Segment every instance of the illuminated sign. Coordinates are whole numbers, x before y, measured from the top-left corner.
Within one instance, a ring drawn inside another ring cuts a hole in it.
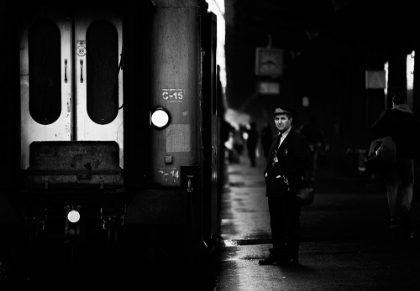
[[[283,49],[265,48],[256,48],[256,57],[255,74],[262,76],[271,76],[282,75],[283,63]]]
[[[261,94],[272,95],[276,95],[280,94],[280,84],[276,82],[273,82],[262,81],[258,82],[258,93]]]
[[[386,83],[385,70],[380,70],[382,71],[366,71],[366,89],[385,89],[386,87]]]

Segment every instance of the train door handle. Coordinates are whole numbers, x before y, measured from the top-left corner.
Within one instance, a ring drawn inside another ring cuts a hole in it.
[[[187,180],[188,178],[187,183],[187,192],[193,192],[194,190],[193,182],[194,176],[192,175],[186,175]]]
[[[190,178],[189,177],[187,184],[187,192],[193,192],[192,182]]]
[[[80,62],[81,68],[80,66],[81,70],[81,73],[80,82],[83,83],[83,61],[81,58]]]
[[[67,59],[64,59],[65,68],[64,73],[64,80],[66,84],[68,80],[67,77]]]

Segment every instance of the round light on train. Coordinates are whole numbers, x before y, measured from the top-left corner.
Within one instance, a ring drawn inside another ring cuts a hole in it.
[[[68,213],[67,217],[69,221],[73,223],[77,223],[80,219],[80,213],[76,210],[72,210]]]
[[[151,121],[152,125],[160,129],[166,127],[168,124],[170,120],[170,118],[169,114],[164,108],[160,107],[158,107],[152,112],[151,117]]]

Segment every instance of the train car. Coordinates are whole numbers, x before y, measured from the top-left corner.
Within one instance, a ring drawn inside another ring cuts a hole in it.
[[[189,261],[202,256],[214,245],[218,234],[218,183],[221,173],[219,162],[220,143],[218,139],[221,102],[217,86],[216,55],[216,16],[208,12],[205,0],[158,0],[142,1],[118,0],[98,1],[20,0],[0,3],[0,26],[2,65],[0,69],[0,84],[3,109],[0,125],[2,131],[0,190],[2,202],[2,225],[16,224],[25,229],[24,238],[34,244],[41,238],[54,237],[58,244],[77,245],[93,239],[104,238],[104,244],[117,244],[120,233],[125,227],[140,231],[144,225],[149,229],[166,229],[171,237],[184,246],[183,256]]]

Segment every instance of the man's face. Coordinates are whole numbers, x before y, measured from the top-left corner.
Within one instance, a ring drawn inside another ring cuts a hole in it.
[[[284,132],[288,130],[291,126],[292,122],[292,118],[289,118],[288,115],[280,114],[282,115],[276,115],[274,118],[275,125],[279,131],[283,133]]]

